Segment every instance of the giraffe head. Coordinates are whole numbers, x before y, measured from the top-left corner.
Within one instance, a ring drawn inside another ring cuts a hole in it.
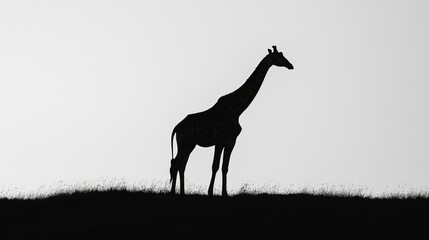
[[[270,58],[273,65],[281,67],[285,67],[291,70],[294,69],[293,65],[284,57],[282,52],[278,52],[276,46],[273,46],[273,51],[270,49],[268,49],[269,54],[268,55]]]

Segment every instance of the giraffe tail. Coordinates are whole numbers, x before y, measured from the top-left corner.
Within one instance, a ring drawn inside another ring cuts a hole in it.
[[[174,181],[173,180],[173,175],[174,175],[176,171],[174,171],[175,169],[174,155],[173,146],[174,134],[175,136],[177,126],[175,127],[174,128],[172,132],[171,139],[171,147],[172,157],[170,171],[170,182]]]
[[[174,159],[173,144],[174,136],[177,130],[176,131],[177,126],[175,127],[174,128],[171,135],[171,145],[172,159]]]

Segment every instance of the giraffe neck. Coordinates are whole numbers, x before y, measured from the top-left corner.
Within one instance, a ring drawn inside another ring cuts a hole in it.
[[[263,58],[256,68],[243,85],[233,92],[223,97],[227,97],[231,103],[231,110],[238,116],[242,114],[247,108],[251,103],[257,94],[260,88],[269,69],[272,65],[270,57],[268,55]]]

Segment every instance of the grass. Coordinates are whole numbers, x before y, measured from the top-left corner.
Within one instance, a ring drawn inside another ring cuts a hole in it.
[[[68,191],[31,199],[0,199],[0,218],[1,224],[0,239],[97,239],[107,237],[125,239],[146,239],[172,237],[184,238],[193,237],[204,238],[208,237],[249,238],[281,238],[297,239],[323,237],[343,239],[429,239],[429,199],[425,196],[388,196],[384,198],[373,198],[362,194],[346,192],[329,192],[329,188],[316,192],[308,190],[300,193],[281,194],[273,191],[269,194],[245,185],[233,196],[226,198],[219,196],[210,197],[196,193],[184,196],[172,196],[164,190],[157,190],[154,184],[151,188],[135,191],[123,188],[88,189],[79,191]]]

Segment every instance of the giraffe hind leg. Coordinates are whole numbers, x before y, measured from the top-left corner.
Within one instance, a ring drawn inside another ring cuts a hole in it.
[[[185,185],[184,182],[184,174],[186,165],[190,154],[193,150],[195,148],[196,144],[191,141],[183,139],[177,138],[178,151],[176,157],[172,160],[172,164],[170,168],[170,172],[172,179],[172,184],[171,193],[175,195],[175,187],[176,183],[177,173],[179,173],[180,179],[180,194],[184,194]]]
[[[171,161],[170,174],[170,183],[172,184],[171,189],[171,194],[175,194],[176,190],[175,191],[176,185],[176,181],[178,170],[177,162],[175,158],[174,157]]]
[[[184,177],[186,165],[189,158],[189,156],[195,146],[194,144],[194,146],[186,150],[188,150],[182,156],[181,154],[180,163],[178,169],[180,177],[180,194],[183,195],[185,194],[185,175]]]

